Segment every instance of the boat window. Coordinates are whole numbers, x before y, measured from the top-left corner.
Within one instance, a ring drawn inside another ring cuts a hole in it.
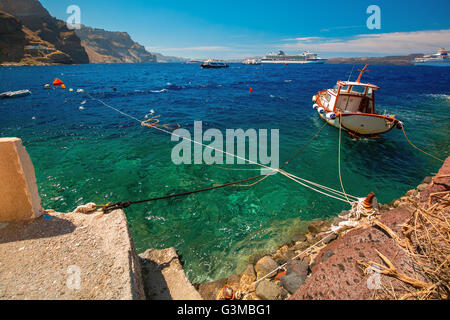
[[[365,92],[366,87],[362,86],[352,86],[352,91],[353,93],[364,94]]]
[[[365,94],[369,97],[372,97],[373,93],[373,89],[369,87],[367,91],[367,94]]]
[[[335,87],[333,89],[334,92],[337,93],[339,89],[339,85],[335,85]]]
[[[349,88],[349,86],[344,86],[341,88],[341,92],[348,92]]]

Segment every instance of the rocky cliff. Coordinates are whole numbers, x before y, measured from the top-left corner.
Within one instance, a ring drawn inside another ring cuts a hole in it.
[[[26,27],[15,17],[7,13],[0,11],[0,63],[7,64],[68,64],[72,63],[72,59],[68,54],[56,49],[54,45],[48,42],[43,40],[32,31]]]
[[[65,22],[52,17],[44,7],[36,0],[0,0],[0,10],[14,16],[27,30],[30,37],[33,37],[45,47],[55,49],[60,60],[66,63],[74,63],[78,64],[89,63],[89,58],[85,50],[81,45],[81,42],[75,32],[67,28]],[[9,28],[9,38],[22,37],[19,31],[16,36]],[[16,56],[18,52],[13,50],[9,53],[9,47],[4,54]],[[5,20],[2,24],[12,26],[10,17],[9,22]],[[66,58],[69,57],[70,61]]]
[[[148,63],[157,61],[156,56],[148,52],[144,47],[132,40],[128,33],[124,32],[112,32],[83,26],[81,29],[76,31],[76,33],[82,41],[81,43],[88,54],[91,63]]]

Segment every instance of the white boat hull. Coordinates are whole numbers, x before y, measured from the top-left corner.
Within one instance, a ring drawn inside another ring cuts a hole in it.
[[[379,115],[361,114],[342,114],[342,129],[357,135],[366,136],[373,136],[385,133],[391,130],[395,127],[398,122],[394,118],[390,118],[383,116]],[[328,119],[325,114],[318,112],[319,116],[328,123],[336,128],[340,128],[340,121],[338,116],[334,119]]]

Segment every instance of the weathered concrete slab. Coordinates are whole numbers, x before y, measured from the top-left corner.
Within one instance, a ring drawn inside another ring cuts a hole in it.
[[[0,222],[17,221],[28,220],[36,218],[42,215],[40,198],[38,192],[34,168],[29,156],[22,144],[21,138],[0,138]]]
[[[10,223],[0,229],[0,299],[37,299],[42,300],[53,299],[98,300],[109,299],[120,300],[145,299],[139,262],[129,230],[125,214],[122,210],[117,210],[108,215],[97,214],[89,215],[66,213],[57,213],[44,216],[30,222],[20,222]]]
[[[168,249],[160,250],[150,249],[140,255],[145,289],[147,299],[152,300],[202,300],[200,295],[188,280],[185,274],[177,253],[173,247]]]

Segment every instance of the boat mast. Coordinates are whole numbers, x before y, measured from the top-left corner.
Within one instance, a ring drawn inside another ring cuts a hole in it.
[[[370,70],[366,70],[368,66],[368,64],[366,64],[364,68],[361,70],[360,69],[357,71],[361,71],[360,75],[359,76],[356,81],[358,83],[360,83],[362,76],[365,72],[370,72]]]

